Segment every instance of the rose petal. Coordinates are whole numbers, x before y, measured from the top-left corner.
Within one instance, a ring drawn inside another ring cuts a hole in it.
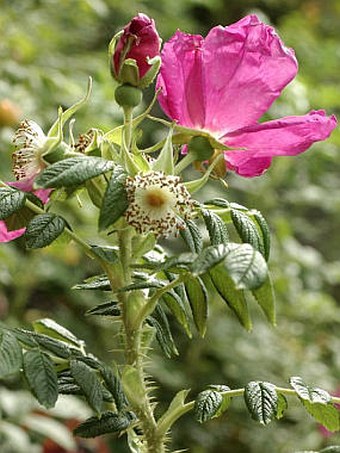
[[[204,127],[205,109],[205,92],[203,82],[202,52],[203,38],[199,35],[193,35],[187,34],[177,31],[173,37],[165,44],[162,53],[162,65],[160,74],[157,80],[157,88],[162,88],[158,98],[160,104],[165,113],[171,118],[180,124],[188,127],[200,129]]]
[[[205,40],[203,48],[204,55],[206,111],[205,128],[212,131],[231,131],[255,123],[268,109],[273,102],[280,94],[282,90],[295,76],[297,72],[297,62],[292,49],[286,48],[272,27],[260,22],[256,15],[251,15],[227,27],[218,26],[211,30]]]
[[[0,243],[9,242],[23,235],[25,231],[25,228],[17,229],[19,230],[8,231],[7,227],[4,221],[0,221]]]
[[[271,158],[277,156],[291,156],[304,152],[314,143],[328,138],[332,131],[337,126],[337,121],[334,115],[327,117],[325,111],[321,110],[317,111],[313,111],[306,115],[302,116],[292,116],[247,127],[226,135],[221,139],[228,147],[240,149],[236,151],[226,151],[225,154],[228,165],[240,175],[250,177],[259,175],[270,166]]]

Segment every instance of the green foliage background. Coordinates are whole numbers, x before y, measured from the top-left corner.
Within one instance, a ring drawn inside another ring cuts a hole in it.
[[[257,312],[252,334],[244,332],[220,300],[213,304],[206,340],[195,338],[191,341],[174,325],[181,356],[171,362],[155,352],[151,371],[159,384],[160,408],[181,388],[190,387],[195,394],[208,384],[226,384],[232,387],[242,386],[253,379],[268,380],[284,386],[289,376],[297,375],[332,392],[340,390],[340,339],[339,335],[340,267],[339,235],[340,227],[340,134],[338,128],[326,143],[319,144],[297,158],[278,158],[265,176],[249,180],[229,174],[227,178],[230,189],[222,194],[214,183],[207,190],[213,195],[222,195],[233,201],[261,210],[269,222],[273,237],[271,264],[277,296],[278,328],[272,329]],[[178,28],[188,32],[205,34],[214,24],[226,25],[253,11],[276,27],[287,45],[295,49],[300,66],[299,75],[273,106],[267,116],[275,118],[292,114],[303,114],[312,109],[326,108],[329,113],[340,114],[340,3],[336,0],[182,0],[134,1],[124,2],[113,0],[0,0],[0,28],[2,32],[0,47],[0,101],[9,100],[21,111],[21,117],[33,119],[46,128],[54,121],[58,104],[68,106],[83,95],[89,74],[95,79],[92,99],[78,117],[75,127],[77,133],[84,132],[91,126],[109,129],[120,119],[120,114],[113,102],[113,85],[109,74],[106,50],[110,37],[138,12],[145,12],[155,19],[164,41]],[[59,242],[47,250],[26,252],[19,241],[0,246],[0,319],[12,326],[27,325],[36,318],[45,316],[54,317],[87,341],[95,352],[109,360],[119,358],[119,352],[112,351],[111,323],[84,318],[83,313],[94,304],[93,294],[73,292],[68,288],[96,271],[92,263],[82,256],[75,246]],[[199,426],[190,414],[175,427],[175,448],[188,447],[192,453],[290,453],[300,450],[317,450],[332,444],[340,444],[340,434],[323,437],[318,427],[297,405],[291,404],[285,418],[264,428],[252,421],[241,404],[235,402],[225,417]],[[4,125],[0,130],[0,178],[10,179],[11,139],[14,129]],[[78,203],[71,201],[66,214],[71,221],[76,219],[85,237],[90,237],[94,230],[88,225],[97,213],[85,204],[75,217],[73,209]],[[160,134],[150,124],[143,139],[147,143],[155,141]],[[126,451],[122,442],[113,444],[112,451]]]

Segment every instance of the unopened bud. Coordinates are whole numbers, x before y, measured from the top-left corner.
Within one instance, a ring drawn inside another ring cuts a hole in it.
[[[195,157],[195,160],[199,161],[203,161],[208,160],[212,157],[214,153],[214,149],[211,144],[208,138],[201,136],[194,136],[190,141],[188,145],[188,153],[194,153]]]
[[[118,104],[119,105],[124,108],[133,108],[137,106],[141,103],[142,99],[142,92],[139,88],[126,84],[117,87],[115,91],[115,99]]]

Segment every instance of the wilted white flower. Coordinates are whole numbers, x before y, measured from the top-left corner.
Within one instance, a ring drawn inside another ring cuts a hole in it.
[[[46,149],[46,145],[48,138],[44,133],[38,124],[31,120],[25,120],[20,125],[14,137],[14,142],[16,149],[13,154],[13,172],[17,180],[28,179],[34,178],[41,170],[45,168],[45,164],[43,160],[42,156]]]
[[[166,175],[162,172],[155,172],[142,174],[138,174],[134,177],[128,177],[126,181],[126,185],[129,207],[125,213],[126,221],[140,233],[147,233],[151,232],[158,236],[168,236],[176,233],[180,230],[185,228],[185,220],[189,218],[193,212],[194,202],[186,188],[183,184],[178,176]]]

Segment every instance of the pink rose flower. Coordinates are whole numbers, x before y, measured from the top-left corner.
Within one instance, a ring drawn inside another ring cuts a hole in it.
[[[156,87],[161,88],[159,96],[160,105],[166,114],[180,125],[208,132],[214,137],[233,150],[225,150],[226,166],[242,176],[251,177],[260,175],[270,166],[273,157],[295,155],[307,150],[314,142],[326,139],[336,126],[337,121],[334,115],[327,117],[323,110],[313,111],[303,116],[291,116],[276,120],[260,123],[259,120],[279,95],[284,87],[295,77],[298,67],[293,50],[285,47],[273,28],[263,23],[254,15],[250,15],[227,27],[218,26],[213,28],[205,39],[199,35],[186,34],[179,31],[165,44],[162,53],[162,64]]]
[[[128,59],[135,60],[138,68],[139,78],[142,79],[152,67],[148,60],[160,55],[160,49],[161,41],[155,26],[154,20],[144,14],[140,13],[135,17],[134,17],[124,29],[116,44],[113,55],[112,70],[116,79],[120,82],[120,73],[124,62]]]

